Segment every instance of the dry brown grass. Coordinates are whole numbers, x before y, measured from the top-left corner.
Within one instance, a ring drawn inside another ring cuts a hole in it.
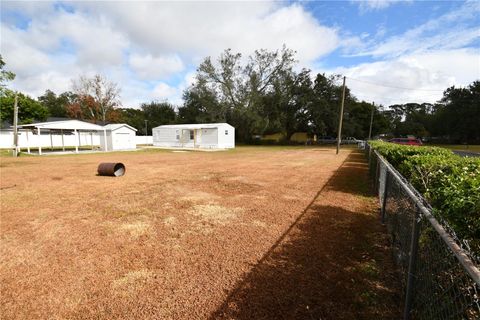
[[[1,301],[0,312],[2,319],[92,319],[97,318],[146,319],[202,319],[214,314],[236,286],[297,218],[351,152],[346,150],[336,157],[333,149],[321,152],[317,149],[246,148],[224,153],[200,153],[148,152],[18,158],[1,158],[0,175],[1,214],[0,265]],[[109,161],[123,162],[127,169],[125,176],[118,178],[96,176],[97,164]]]

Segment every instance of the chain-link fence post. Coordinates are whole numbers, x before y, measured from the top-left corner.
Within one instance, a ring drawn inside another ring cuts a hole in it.
[[[419,239],[420,216],[420,212],[419,208],[415,205],[415,212],[413,222],[411,238],[410,247],[410,252],[408,268],[407,283],[405,301],[404,316],[404,320],[409,320],[410,318],[414,295],[415,278],[417,258],[418,245]]]
[[[385,180],[383,194],[383,199],[381,209],[381,223],[384,224],[385,222],[386,207],[387,203],[388,191],[388,186],[390,178],[390,174],[388,169],[386,169],[385,175]]]
[[[378,193],[379,188],[380,172],[380,160],[377,155],[376,157],[375,155],[376,161],[376,168],[374,184],[374,189],[375,193]]]

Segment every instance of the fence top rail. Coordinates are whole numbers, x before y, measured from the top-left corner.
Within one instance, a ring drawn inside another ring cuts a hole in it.
[[[431,209],[426,206],[423,200],[412,188],[406,181],[404,177],[400,175],[396,169],[374,149],[374,153],[377,157],[385,166],[389,172],[411,198],[422,214],[426,218],[455,256],[465,270],[472,278],[479,287],[480,285],[480,270],[465,252],[455,241],[452,237],[431,213]]]

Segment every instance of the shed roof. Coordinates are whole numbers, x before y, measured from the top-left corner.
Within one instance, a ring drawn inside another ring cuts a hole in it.
[[[123,127],[126,127],[132,130],[137,131],[137,129],[127,124],[123,123],[119,124],[109,124],[103,127],[107,130],[109,130],[113,131],[119,129]]]
[[[154,128],[154,129],[161,128],[185,129],[199,129],[216,128],[224,126],[228,126],[232,128],[234,127],[232,126],[227,123],[205,123],[203,124],[184,124],[166,125],[162,125]]]
[[[60,121],[46,122],[27,124],[21,125],[17,127],[22,128],[35,128],[46,129],[67,130],[78,130],[99,131],[103,131],[104,127],[94,124],[82,121],[76,120],[67,120],[65,121]]]

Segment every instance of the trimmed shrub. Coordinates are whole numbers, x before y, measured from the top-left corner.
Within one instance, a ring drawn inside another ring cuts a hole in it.
[[[446,222],[455,232],[458,237],[467,242],[476,256],[480,256],[480,158],[463,158],[454,154],[447,149],[431,147],[405,146],[378,141],[374,141],[369,144],[381,154],[425,197],[432,207],[435,215]]]

